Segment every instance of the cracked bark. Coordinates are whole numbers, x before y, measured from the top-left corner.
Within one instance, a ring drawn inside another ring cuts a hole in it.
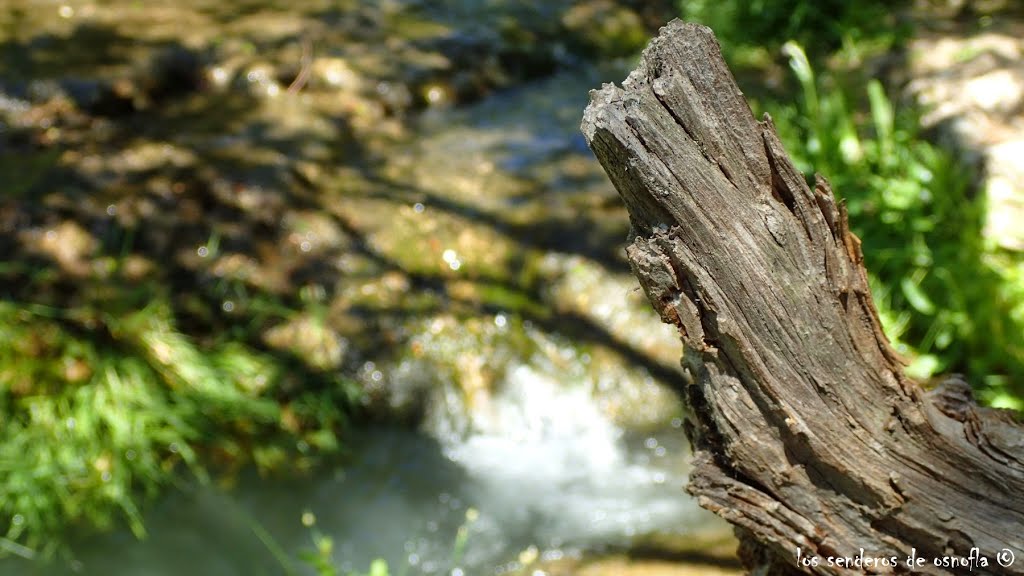
[[[769,117],[756,121],[724,62],[713,34],[706,28],[676,21],[667,25],[645,51],[638,68],[618,87],[609,84],[593,92],[581,125],[587,141],[627,205],[633,230],[627,256],[648,298],[663,320],[676,326],[684,345],[685,395],[692,411],[686,427],[696,462],[688,489],[702,505],[733,523],[741,540],[741,556],[750,571],[760,574],[813,573],[817,574],[904,573],[912,549],[929,562],[913,573],[967,573],[967,569],[931,566],[931,557],[968,556],[976,546],[989,564],[970,573],[1024,574],[1024,431],[1009,413],[976,407],[966,383],[954,378],[929,393],[903,374],[901,361],[884,336],[870,295],[858,239],[849,230],[845,212],[822,177],[810,188],[785,153]],[[899,557],[899,568],[797,567],[797,548],[806,557],[846,556]],[[993,556],[1004,548],[1017,555],[1015,565],[1001,567]]]

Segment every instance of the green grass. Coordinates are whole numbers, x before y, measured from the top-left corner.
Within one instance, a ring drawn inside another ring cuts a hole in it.
[[[0,517],[11,519],[0,543],[2,551],[26,557],[47,556],[58,550],[68,527],[107,527],[124,521],[141,538],[145,533],[140,504],[180,478],[184,469],[202,481],[210,464],[229,470],[251,460],[265,468],[296,459],[296,441],[327,451],[337,446],[335,435],[344,419],[344,384],[286,399],[281,391],[285,367],[279,359],[235,341],[202,346],[176,329],[170,307],[158,300],[141,309],[121,316],[90,313],[80,308],[64,309],[0,301],[0,412],[4,419],[0,434]]]
[[[870,0],[855,2],[842,0],[681,0],[679,4],[681,14],[688,20],[700,22],[711,27],[727,52],[731,64],[772,57],[784,42],[794,41],[806,47],[814,54],[829,54],[843,50],[860,51],[866,49],[876,50],[894,45],[907,35],[908,30],[897,21],[896,14],[909,3],[905,0],[888,1]]]

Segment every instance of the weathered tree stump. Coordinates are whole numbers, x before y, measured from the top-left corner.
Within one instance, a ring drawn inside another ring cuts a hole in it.
[[[667,25],[645,51],[637,69],[618,87],[609,84],[593,92],[581,129],[629,209],[633,231],[627,253],[634,272],[661,318],[677,327],[684,345],[685,395],[692,412],[686,426],[696,461],[688,489],[703,505],[735,525],[746,567],[756,574],[957,573],[1024,574],[1024,430],[1008,412],[977,407],[965,382],[954,377],[928,393],[903,373],[901,360],[883,334],[870,294],[858,239],[848,230],[847,215],[823,178],[811,189],[785,153],[770,118],[756,121],[722,58],[717,42],[709,28],[677,21]],[[935,566],[934,559],[970,558],[974,547],[988,566]],[[829,566],[828,557],[871,558],[873,565]],[[996,554],[1007,551],[1016,556],[1015,564],[1001,567]],[[926,563],[907,568],[906,560],[916,552]],[[880,565],[883,558],[898,560],[896,567]],[[801,563],[817,557],[817,567]]]

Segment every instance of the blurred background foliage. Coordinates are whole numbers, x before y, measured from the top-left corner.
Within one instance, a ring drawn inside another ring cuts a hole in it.
[[[899,0],[892,2],[872,1],[852,3],[839,0],[823,0],[819,2],[800,0],[754,0],[747,2],[728,0],[718,2],[706,0],[680,0],[679,7],[684,19],[700,22],[714,29],[731,62],[735,65],[773,57],[785,42],[794,42],[804,47],[808,52],[825,57],[842,49],[862,51],[890,47],[902,40],[910,30],[905,21],[899,21],[900,13],[910,5],[909,0]]]
[[[145,533],[140,504],[190,474],[226,477],[252,463],[265,472],[311,469],[323,455],[343,451],[347,427],[373,418],[380,370],[351,349],[388,349],[410,339],[409,322],[440,310],[480,317],[509,312],[509,325],[556,326],[583,348],[612,345],[622,361],[644,359],[575,309],[554,301],[547,252],[562,251],[621,270],[626,220],[614,198],[565,194],[544,199],[540,176],[520,176],[509,196],[507,213],[494,213],[486,198],[439,195],[393,176],[408,153],[412,119],[435,109],[450,111],[586,62],[629,61],[665,18],[674,14],[712,26],[756,113],[771,113],[790,154],[806,175],[823,174],[844,201],[863,247],[883,325],[920,379],[962,371],[988,404],[1020,409],[1024,398],[1024,266],[1020,255],[999,250],[981,234],[986,207],[978,176],[924,136],[915,107],[901,103],[897,88],[880,81],[900,65],[901,44],[914,31],[901,3],[794,0],[691,0],[659,10],[644,2],[497,3],[487,22],[458,21],[475,12],[459,3],[410,2],[410,10],[388,11],[360,2],[313,2],[301,33],[257,20],[228,34],[194,25],[191,33],[215,38],[199,49],[170,40],[181,33],[129,2],[117,7],[115,21],[50,33],[31,10],[12,9],[0,17],[0,101],[7,115],[0,137],[0,424],[0,550],[27,557],[54,552],[65,532],[127,522],[136,535]],[[366,68],[350,67],[339,56],[309,66],[309,35],[368,55]],[[259,117],[266,95],[303,91],[320,110],[309,118],[285,106]],[[197,1],[198,9],[224,27],[260,10]],[[310,562],[323,574],[334,574],[329,539],[319,538]],[[591,186],[571,158],[557,177],[565,189]],[[577,152],[571,145],[545,142],[527,152],[561,159]],[[417,237],[424,208],[436,212],[429,243]],[[464,239],[466,225],[486,222],[490,235]],[[288,3],[267,2],[268,13],[292,11]],[[337,97],[337,82],[359,84],[365,85]],[[80,51],[91,42],[101,42],[106,52]],[[347,274],[334,286],[337,267]],[[387,574],[381,562],[370,573]]]

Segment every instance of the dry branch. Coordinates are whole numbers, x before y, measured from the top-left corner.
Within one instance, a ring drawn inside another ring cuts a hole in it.
[[[593,92],[581,126],[589,143],[630,211],[633,234],[627,253],[634,272],[661,318],[677,327],[684,345],[683,364],[687,371],[686,398],[692,410],[687,428],[696,458],[689,488],[701,504],[736,525],[746,566],[761,573],[797,573],[797,551],[823,559],[822,565],[800,569],[815,574],[907,573],[906,567],[849,568],[826,565],[827,556],[897,557],[902,565],[913,550],[928,562],[914,573],[969,573],[966,568],[934,567],[932,557],[968,556],[975,547],[989,562],[970,574],[1024,574],[1024,432],[1008,413],[976,407],[966,384],[954,378],[930,393],[903,374],[901,361],[884,336],[870,295],[858,239],[848,229],[847,216],[823,178],[810,188],[783,149],[770,118],[756,121],[722,58],[710,29],[676,21],[663,28],[621,88],[610,84]],[[994,560],[1001,549],[1015,553],[1018,562],[1005,568]]]

